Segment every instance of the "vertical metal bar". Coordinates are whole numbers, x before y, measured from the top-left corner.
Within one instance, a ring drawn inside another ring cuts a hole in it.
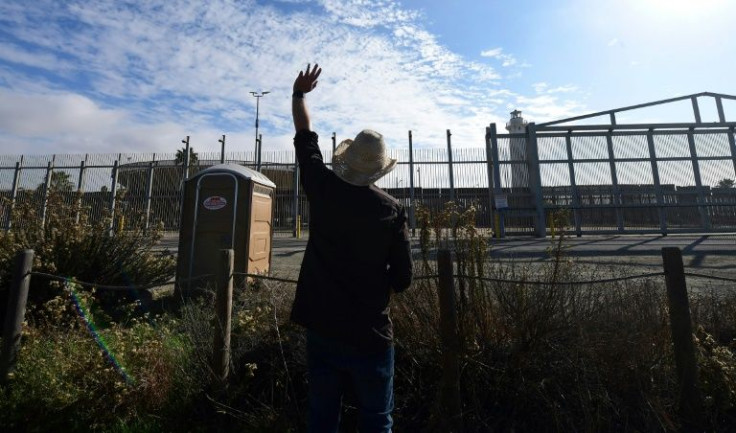
[[[486,160],[486,166],[488,186],[488,206],[487,208],[490,215],[490,226],[494,231],[496,228],[494,224],[496,220],[496,212],[494,209],[494,191],[493,184],[494,186],[493,175],[493,161],[491,145],[491,128],[492,126],[495,134],[495,124],[491,124],[491,127],[486,128],[485,142]]]
[[[575,174],[573,153],[571,143],[571,136],[569,132],[565,138],[568,161],[568,166],[570,181],[573,205],[573,216],[576,236],[581,237],[580,207],[581,205],[579,193],[576,183]]]
[[[499,149],[497,135],[497,128],[495,123],[492,123],[488,129],[491,148],[491,152],[493,167],[493,197],[494,201],[493,206],[496,207],[496,198],[502,195],[502,191]],[[503,209],[496,209],[498,213],[498,218],[499,224],[497,236],[502,238],[505,237],[505,217]]]
[[[257,167],[257,171],[261,172],[262,162],[262,134],[259,134],[258,143],[258,148]]]
[[[734,167],[734,171],[736,172],[736,147],[735,126],[734,128],[733,126],[729,128],[728,137],[729,144]]]
[[[147,231],[150,225],[150,218],[152,198],[152,192],[154,177],[154,161],[150,161],[149,164],[149,168],[146,189],[146,193],[145,198],[146,202],[145,207],[145,217],[144,230]],[[155,161],[155,153],[154,155],[154,159]]]
[[[666,212],[663,206],[664,204],[663,192],[661,187],[653,136],[653,130],[649,129],[647,132],[647,139],[654,185],[660,224],[660,230],[663,236],[667,236],[667,231]]]
[[[693,96],[691,99],[695,121],[697,123],[702,123],[697,97]]]
[[[53,173],[53,162],[48,162],[45,180],[42,202],[41,227],[45,227],[45,222],[47,214],[49,192]]]
[[[332,146],[333,156],[336,149],[336,132],[333,132],[331,139],[332,139]]]
[[[182,172],[182,177],[179,182],[179,214],[177,219],[179,228],[181,231],[181,225],[182,217],[184,209],[185,182],[189,176],[189,167],[191,162],[190,155],[191,150],[190,145],[190,136],[186,136],[186,139],[182,140],[185,145],[185,153],[183,162],[184,166]]]
[[[293,173],[293,198],[292,196],[293,204],[293,237],[299,237],[300,228],[299,201],[299,164],[295,154],[294,170]]]
[[[706,232],[711,230],[711,224],[707,204],[706,197],[704,193],[698,159],[694,140],[693,127],[688,130],[687,136],[693,171],[697,193],[698,209],[701,219],[702,226]]]
[[[191,149],[190,148],[190,136],[186,136],[186,139],[181,141],[185,144],[185,151],[184,164],[183,177],[181,185],[183,191],[183,180],[188,179],[189,175],[189,167],[191,163],[190,156]]]
[[[19,180],[22,166],[23,156],[21,156],[21,161],[16,162],[12,187],[11,200],[8,213],[7,212],[5,227],[6,231],[11,229],[12,225],[12,216],[16,202],[17,198]]]
[[[726,121],[725,114],[722,102],[722,98],[720,96],[716,96],[715,99],[720,123],[725,123]]]
[[[451,139],[451,132],[448,128],[446,132],[447,138],[448,160],[449,179],[450,195],[450,201],[455,201],[454,179],[453,168],[452,152]]]
[[[408,132],[409,154],[409,170],[410,174],[409,179],[410,186],[409,209],[409,214],[410,224],[412,231],[412,236],[414,236],[416,232],[415,207],[416,203],[415,202],[414,179],[414,170],[413,149],[412,132],[410,129]]]
[[[79,224],[82,204],[82,199],[84,184],[85,162],[87,155],[84,160],[80,162],[80,166],[78,182],[77,189],[77,197],[75,221],[76,224]]]
[[[529,176],[530,188],[533,193],[535,202],[536,212],[535,232],[537,237],[546,237],[546,228],[545,213],[541,183],[541,178],[538,148],[536,133],[536,126],[534,122],[529,122],[527,126],[527,157]]]
[[[610,128],[606,136],[610,170],[612,179],[613,195],[614,193],[613,201],[616,211],[617,231],[620,233],[624,231],[623,211],[622,207],[623,203],[621,192],[618,182],[617,171],[613,146],[612,131]]]
[[[111,191],[109,207],[110,219],[111,217],[110,226],[110,232],[112,233],[114,229],[115,211],[117,189],[118,177],[118,170],[119,166],[120,156],[118,158],[114,163],[112,172],[111,177]]]
[[[217,141],[221,143],[221,148],[220,163],[224,163],[225,161],[225,144],[226,136],[222,134],[222,138]],[[254,161],[257,157],[258,156],[254,154]],[[255,150],[257,154],[257,147]],[[258,144],[257,142],[256,145]]]
[[[609,114],[610,118],[611,125],[616,125],[616,119],[615,114],[616,113],[612,112]]]

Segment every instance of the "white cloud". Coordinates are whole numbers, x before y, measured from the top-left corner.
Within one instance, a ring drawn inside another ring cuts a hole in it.
[[[517,60],[513,55],[503,53],[503,48],[498,47],[491,49],[482,51],[481,54],[482,57],[488,57],[497,59],[502,61],[502,66],[507,67],[512,66],[517,64]],[[529,66],[524,64],[521,66]]]
[[[23,50],[17,46],[6,43],[0,43],[0,59],[12,63],[49,70],[69,69],[69,63],[61,60],[57,56],[48,53],[30,52]]]
[[[491,66],[466,59],[448,49],[420,24],[421,13],[403,8],[398,1],[322,0],[288,12],[250,0],[197,2],[182,0],[153,0],[130,5],[111,0],[57,2],[50,0],[31,2],[0,2],[0,24],[17,45],[0,44],[0,53],[12,61],[48,70],[30,77],[0,65],[0,114],[0,153],[14,150],[19,142],[31,143],[30,148],[59,153],[73,150],[86,152],[175,150],[183,136],[190,135],[202,145],[217,149],[217,136],[242,137],[242,149],[252,149],[255,100],[248,91],[271,90],[260,102],[260,131],[264,136],[264,149],[285,149],[291,146],[290,94],[294,76],[306,63],[318,61],[324,69],[318,89],[308,96],[314,126],[324,139],[334,131],[341,137],[352,137],[359,130],[370,126],[383,132],[391,142],[405,147],[407,130],[413,130],[420,146],[443,147],[445,130],[450,127],[459,146],[481,146],[485,128],[516,95],[500,86],[501,75]],[[485,51],[483,56],[497,58],[508,68],[517,60],[498,48]]]
[[[481,56],[484,57],[490,57],[495,58],[499,57],[502,53],[503,49],[499,47],[487,50],[481,52]]]
[[[618,38],[614,38],[610,40],[607,45],[610,47],[618,45],[620,45]]]

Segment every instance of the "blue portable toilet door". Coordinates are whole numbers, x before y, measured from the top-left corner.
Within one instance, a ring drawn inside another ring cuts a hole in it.
[[[201,176],[197,181],[195,197],[196,206],[194,212],[191,242],[189,250],[190,256],[188,277],[204,275],[216,275],[219,257],[218,251],[222,249],[234,249],[235,233],[235,226],[237,215],[239,192],[239,183],[237,177],[231,173],[209,173]]]

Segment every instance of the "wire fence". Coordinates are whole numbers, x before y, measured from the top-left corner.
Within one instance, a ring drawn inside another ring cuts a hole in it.
[[[415,211],[420,205],[436,214],[451,200],[463,208],[476,207],[476,226],[491,229],[499,236],[510,234],[544,235],[549,229],[547,224],[553,212],[567,211],[564,227],[577,234],[711,232],[736,231],[736,136],[733,123],[693,124],[638,125],[638,130],[624,125],[582,126],[527,126],[524,134],[498,134],[494,123],[486,132],[486,148],[453,148],[449,129],[445,148],[414,147],[410,131],[408,148],[389,148],[389,156],[398,160],[397,168],[376,183],[409,209],[411,226],[416,227]],[[296,235],[296,224],[309,225],[309,206],[298,179],[294,151],[265,151],[259,157],[253,152],[201,152],[186,163],[178,153],[31,155],[0,155],[0,222],[6,230],[13,226],[13,207],[30,202],[43,217],[50,191],[62,195],[65,202],[79,204],[87,218],[93,221],[114,215],[128,224],[161,224],[165,230],[179,230],[183,181],[204,169],[223,162],[239,164],[261,172],[277,185],[273,199],[273,228],[276,235]],[[323,158],[329,167],[334,150],[323,145]]]
[[[49,280],[73,284],[86,288],[105,291],[117,291],[146,290],[169,287],[175,284],[183,284],[198,281],[214,280],[215,274],[202,275],[190,278],[143,285],[108,285],[81,281],[68,277],[40,272],[28,272],[27,276],[43,277]],[[589,280],[557,281],[547,281],[521,280],[471,276],[460,274],[452,274],[453,278],[459,279],[510,284],[518,284],[538,286],[543,285],[555,285],[568,286],[613,283],[617,282],[665,276],[665,272],[652,272],[620,277]],[[272,281],[291,284],[298,284],[297,280],[258,274],[235,272],[231,275],[257,280]],[[690,272],[685,272],[684,275],[688,277],[717,281],[736,283],[736,278]],[[413,281],[431,280],[440,278],[440,274],[414,276]]]

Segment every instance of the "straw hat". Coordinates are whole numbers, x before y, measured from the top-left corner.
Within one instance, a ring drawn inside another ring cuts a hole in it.
[[[397,160],[390,158],[386,155],[386,147],[382,135],[374,131],[366,129],[359,133],[354,140],[349,139],[343,140],[336,148],[332,160],[332,170],[345,182],[358,186],[367,186],[372,184],[395,168]]]

